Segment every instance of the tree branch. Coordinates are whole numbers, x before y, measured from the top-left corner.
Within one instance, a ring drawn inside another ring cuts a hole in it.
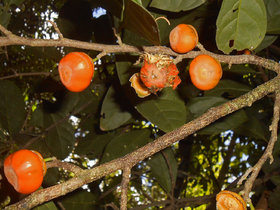
[[[5,209],[29,209],[45,202],[66,194],[86,184],[99,179],[104,176],[114,172],[114,171],[124,169],[127,165],[134,166],[139,162],[180,140],[194,133],[221,118],[231,113],[247,106],[251,106],[254,102],[279,89],[280,85],[280,78],[277,76],[271,80],[257,87],[251,91],[233,100],[216,107],[209,109],[206,113],[182,126],[162,136],[140,148],[130,153],[125,156],[111,161],[96,167],[92,169],[84,170],[76,176],[63,183],[44,189],[38,190],[19,202],[9,206]]]
[[[129,185],[129,181],[131,172],[131,168],[127,166],[127,167],[124,168],[123,171],[121,187],[121,193],[120,206],[120,210],[126,210],[127,208],[127,194]]]
[[[251,174],[251,176],[246,180],[243,192],[243,196],[245,201],[250,202],[249,194],[253,186],[253,184],[257,177],[263,165],[266,161],[266,160],[270,158],[270,164],[272,164],[273,160],[272,152],[273,152],[274,145],[277,140],[277,135],[279,118],[280,100],[280,93],[277,89],[276,94],[276,96],[274,106],[274,110],[272,123],[270,127],[271,133],[271,137],[266,149],[263,155],[262,156],[254,166],[254,167],[248,169],[238,182],[238,186],[239,185]]]
[[[118,170],[125,170],[128,165],[132,167],[141,161],[166,148],[176,142],[194,133],[221,118],[238,110],[251,105],[256,101],[271,93],[279,90],[280,84],[280,78],[278,76],[273,79],[257,87],[251,91],[233,100],[216,107],[210,109],[205,113],[199,117],[172,131],[158,138],[154,141],[122,157],[101,165],[91,169],[83,170],[77,172],[76,176],[60,184],[36,191],[27,197],[16,203],[5,208],[7,209],[29,209],[45,202],[66,194],[86,184],[90,183]],[[278,73],[280,72],[280,64],[274,61],[251,55],[230,56],[228,55],[218,55],[205,50],[201,51],[192,51],[186,54],[178,54],[174,52],[169,48],[161,46],[149,46],[137,47],[124,44],[118,45],[106,45],[102,44],[85,42],[64,38],[57,40],[47,40],[22,37],[15,35],[0,25],[0,31],[6,36],[0,36],[0,46],[23,45],[34,47],[70,47],[97,51],[109,53],[136,53],[141,54],[145,52],[152,53],[159,53],[177,57],[177,62],[186,58],[193,58],[201,54],[208,54],[215,58],[221,62],[232,64],[245,64],[245,63],[258,65]],[[276,104],[274,118],[272,125],[272,136],[269,144],[267,148],[271,152],[265,152],[266,158],[271,157],[271,153],[275,142],[275,136],[277,136],[275,123],[280,119],[275,117],[277,112],[279,113],[279,108]],[[276,101],[279,103],[279,93]],[[249,185],[246,189],[250,189]],[[203,203],[206,203],[204,199]]]

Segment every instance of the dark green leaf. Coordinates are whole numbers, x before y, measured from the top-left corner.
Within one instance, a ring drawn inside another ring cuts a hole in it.
[[[261,43],[261,44],[253,51],[258,52],[266,48],[271,45],[271,44],[277,40],[278,36],[270,35],[266,35]]]
[[[52,202],[48,202],[34,208],[34,210],[56,210],[57,208],[54,203],[55,202],[50,201]]]
[[[153,0],[150,6],[153,7],[164,10],[174,12],[184,11],[191,10],[201,5],[207,1],[205,0],[187,0],[189,1],[181,0]]]
[[[266,14],[266,9],[263,0],[256,0],[253,2],[249,0],[245,1],[239,0],[229,0],[227,1],[223,1],[222,6],[217,19],[217,27],[216,40],[218,48],[225,53],[230,53],[233,49],[239,50],[248,49],[253,50],[260,44],[263,39],[266,32],[267,23]]]
[[[8,11],[4,10],[3,11],[0,7],[0,23],[3,27],[7,28],[8,25],[10,21],[11,15]]]
[[[224,103],[228,101],[224,98],[220,97],[216,97],[207,96],[203,97],[197,97],[190,100],[187,105],[191,113],[193,113],[195,118],[198,117],[207,111],[209,108],[217,106]]]
[[[104,152],[104,155],[101,162],[103,163],[125,155],[137,149],[151,141],[151,131],[147,129],[142,129],[140,130],[131,130],[130,132],[121,134],[112,139],[107,146]]]
[[[101,110],[100,127],[101,130],[106,131],[115,129],[121,126],[130,120],[132,117],[131,113],[125,110],[125,108],[121,106],[121,101],[120,103],[119,97],[113,86],[111,86],[108,91],[104,99]]]
[[[77,190],[79,191],[75,191],[69,194],[68,194],[61,199],[61,202],[64,208],[68,210],[78,210],[76,209],[82,210],[86,210],[90,209],[95,210],[94,205],[98,199],[96,195],[90,192],[88,192],[85,190]]]
[[[173,151],[169,148],[165,150],[152,156],[150,160],[146,163],[151,167],[151,171],[152,175],[166,192],[170,192],[172,188],[172,182],[173,184],[176,179],[177,175],[177,162],[174,155]]]
[[[44,140],[46,144],[48,149],[51,153],[53,155],[59,158],[60,159],[67,157],[72,150],[74,145],[75,140],[74,135],[74,129],[67,119],[65,119],[65,114],[61,113],[52,114],[46,113],[45,113],[39,108],[38,107],[32,115],[32,124],[36,125],[36,121],[38,123],[37,126],[39,126],[43,128],[43,132],[45,129],[45,138]]]
[[[23,0],[4,0],[5,4],[10,5],[15,4],[13,5],[19,6],[25,1]]]
[[[267,16],[267,23],[268,21],[267,29],[267,33],[274,34],[280,34],[280,0],[264,0],[265,6],[266,4]]]
[[[80,155],[92,155],[96,158],[99,158],[102,154],[107,144],[114,138],[114,134],[110,133],[101,135],[97,135],[93,133],[90,133],[84,138],[80,140],[78,145],[75,150],[75,154],[76,153]]]
[[[219,120],[202,129],[199,133],[200,134],[210,135],[217,134],[224,131],[230,130],[234,130],[241,125],[245,123],[247,123],[248,118],[245,111],[244,110],[240,110]]]
[[[205,91],[205,96],[221,96],[225,93],[227,93],[232,97],[237,97],[251,90],[252,89],[248,86],[232,80],[221,80],[217,86],[213,89],[208,91]]]
[[[5,80],[0,80],[0,99],[1,97],[0,104],[0,124],[2,128],[6,130],[12,135],[13,135],[20,131],[25,119],[25,110],[24,99],[21,90],[12,82]]]
[[[148,120],[157,126],[165,132],[171,131],[181,126],[185,123],[187,118],[187,114],[184,102],[179,96],[176,91],[175,91],[170,88],[165,88],[159,97],[152,98],[151,100],[147,100],[140,103],[136,105],[136,108],[140,114]]]
[[[143,7],[137,3],[131,0],[129,0],[125,1],[125,7],[123,4],[124,0],[106,0],[102,2],[104,4],[105,8],[109,10],[114,15],[121,19],[122,14],[123,16],[123,27],[143,37],[152,44],[156,45],[160,45],[160,40],[158,27],[156,22],[153,16]],[[124,7],[124,12],[123,10]]]

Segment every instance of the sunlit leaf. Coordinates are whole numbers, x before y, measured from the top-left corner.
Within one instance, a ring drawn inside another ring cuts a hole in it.
[[[13,135],[20,131],[25,119],[25,110],[24,99],[21,91],[14,83],[7,80],[0,80],[0,126],[4,129],[8,131],[11,135]]]
[[[193,9],[201,5],[207,1],[205,0],[187,0],[189,1],[181,0],[153,0],[150,6],[153,7],[160,9],[169,11],[174,12],[185,11]]]
[[[260,44],[263,39],[266,32],[267,23],[266,14],[266,9],[263,0],[248,0],[244,1],[240,0],[228,0],[222,2],[222,6],[219,13],[217,20],[217,27],[216,40],[218,48],[224,52],[228,54],[234,49],[239,50],[248,49],[253,50]]]
[[[158,127],[165,132],[168,132],[177,128],[185,123],[187,118],[187,114],[184,102],[177,93],[176,91],[172,90],[172,88],[164,88],[160,96],[151,99],[143,101],[143,102],[136,105],[136,108],[140,114],[142,114],[146,119],[154,124]]]

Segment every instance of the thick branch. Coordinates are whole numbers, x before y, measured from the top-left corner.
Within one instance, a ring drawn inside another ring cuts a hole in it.
[[[138,53],[140,54],[144,52],[152,53],[165,54],[177,57],[176,62],[178,62],[186,58],[193,58],[201,54],[206,54],[210,55],[215,58],[221,62],[232,64],[242,64],[246,63],[258,65],[263,67],[274,71],[278,73],[280,72],[280,64],[274,61],[265,59],[257,56],[251,55],[240,55],[236,56],[226,55],[220,55],[212,53],[206,50],[195,51],[191,51],[186,54],[178,54],[171,50],[170,48],[162,46],[146,46],[138,47],[124,44],[118,45],[108,45],[96,43],[91,43],[68,39],[66,38],[55,40],[51,40],[37,39],[22,37],[13,34],[9,34],[4,27],[1,31],[5,32],[9,36],[0,36],[0,46],[21,45],[29,46],[34,47],[71,47],[80,49],[84,49],[97,51],[109,53]]]

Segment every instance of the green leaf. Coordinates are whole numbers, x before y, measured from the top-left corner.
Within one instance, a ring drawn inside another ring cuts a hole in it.
[[[69,155],[73,148],[75,140],[74,135],[74,129],[73,127],[67,119],[64,119],[66,114],[60,113],[53,114],[45,113],[41,110],[43,109],[37,108],[33,114],[32,115],[32,123],[36,125],[36,121],[38,126],[42,127],[43,131],[45,130],[45,136],[44,141],[46,144],[47,148],[51,154],[59,158],[59,159],[63,159]]]
[[[8,25],[10,21],[11,15],[8,11],[0,9],[0,23],[3,27],[7,28]]]
[[[266,35],[260,45],[253,51],[258,52],[259,52],[264,49],[271,45],[273,43],[277,40],[278,36],[270,35]]]
[[[25,118],[25,110],[24,99],[21,90],[12,82],[5,80],[0,80],[0,99],[1,97],[0,104],[0,126],[7,131],[12,135],[13,135],[19,132],[24,122]]]
[[[267,141],[268,135],[269,133],[265,129],[266,126],[264,124],[251,114],[251,116],[249,112],[249,114],[247,114],[248,119],[245,124],[240,126],[236,131],[239,135],[249,136],[257,139],[261,139],[265,141]]]
[[[115,90],[113,86],[111,86],[108,91],[104,99],[101,110],[100,127],[101,130],[106,131],[115,129],[121,126],[130,120],[132,117],[131,113],[130,113],[124,109],[126,108],[121,106],[123,101],[120,101],[119,98],[118,94]]]
[[[199,131],[199,134],[210,135],[217,134],[224,131],[229,130],[234,130],[246,122],[247,124],[248,118],[245,111],[244,110],[240,110],[236,112],[223,118],[213,123]]]
[[[144,38],[152,44],[154,45],[158,45],[160,44],[160,40],[158,27],[156,22],[154,18],[150,13],[148,10],[147,10],[142,6],[134,1],[130,0],[126,0],[124,5],[123,4],[124,0],[103,0],[103,6],[108,10],[114,15],[121,19],[121,18],[123,14],[123,22],[122,27],[123,27],[131,31]],[[123,12],[123,8],[124,6],[124,11]]]
[[[267,29],[267,33],[274,34],[280,34],[280,0],[264,0],[265,6],[266,4],[267,18],[267,23],[268,21]]]
[[[145,145],[146,144],[151,141],[151,131],[147,129],[143,129],[139,130],[132,130],[129,132],[121,134],[112,139],[107,146],[104,152],[104,155],[101,161],[101,163],[107,162],[114,159],[121,157]]]
[[[172,182],[173,184],[176,179],[177,175],[177,161],[175,157],[172,149],[168,148],[159,153],[158,153],[151,157],[151,158],[147,163],[151,168],[151,172],[152,176],[156,179],[161,186],[166,192],[170,192],[172,188]]]
[[[25,1],[23,0],[4,0],[5,4],[9,5],[9,6],[13,4],[17,6],[19,6]]]
[[[56,210],[57,208],[55,204],[53,204],[55,203],[51,201],[49,202],[48,202],[34,208],[34,210]]]
[[[197,97],[190,100],[187,105],[191,113],[193,113],[194,117],[195,118],[196,118],[200,116],[208,110],[209,108],[217,106],[224,103],[228,101],[228,100],[224,99],[226,98],[211,96],[207,96],[203,97]]]
[[[232,97],[237,97],[251,90],[252,89],[248,86],[244,84],[231,80],[221,80],[217,86],[213,89],[208,91],[205,91],[205,96],[221,96],[225,93],[227,93]]]
[[[223,2],[216,23],[217,27],[216,40],[218,48],[225,53],[229,53],[233,50],[239,50],[248,49],[253,50],[260,44],[263,39],[266,32],[267,23],[266,14],[266,9],[263,0],[248,0],[244,1],[240,0],[228,0]]]
[[[156,8],[163,10],[174,12],[184,11],[191,10],[201,5],[207,1],[205,0],[187,0],[189,1],[183,0],[153,0],[150,6]]]
[[[161,93],[161,95],[157,97],[157,96],[149,100],[146,100],[136,105],[136,108],[139,113],[149,121],[157,126],[165,132],[171,131],[181,126],[185,123],[187,118],[187,114],[184,102],[179,96],[176,91],[172,90],[172,88],[165,88]]]
[[[96,209],[95,207],[94,209],[94,203],[95,205],[98,199],[96,195],[90,192],[88,192],[85,190],[79,190],[68,194],[61,199],[60,201],[65,209],[70,210],[77,210],[77,209],[81,210]]]
[[[97,135],[93,133],[90,133],[84,138],[79,141],[78,145],[75,150],[75,153],[81,155],[92,155],[96,158],[99,158],[102,154],[107,144],[114,138],[114,134],[112,133],[105,134],[101,135]]]

